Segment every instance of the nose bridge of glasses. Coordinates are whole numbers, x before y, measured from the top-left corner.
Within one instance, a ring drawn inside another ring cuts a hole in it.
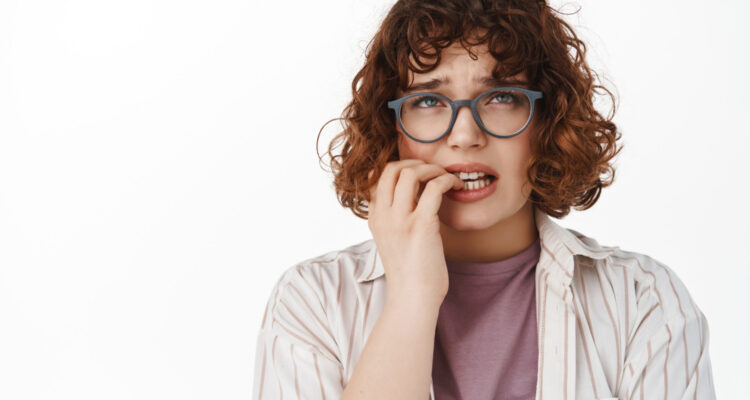
[[[475,100],[468,99],[464,99],[466,100],[457,100],[452,102],[456,105],[456,110],[457,112],[460,108],[461,107],[465,106],[470,108],[472,103]]]
[[[479,126],[480,122],[476,119],[477,116],[472,108],[472,104],[477,100],[475,99],[466,99],[462,100],[457,100],[452,102],[455,106],[454,113],[455,111],[454,118],[454,123],[458,116],[460,109],[465,106],[469,109],[470,114],[472,115],[472,119],[476,121]],[[452,128],[453,123],[450,127]]]

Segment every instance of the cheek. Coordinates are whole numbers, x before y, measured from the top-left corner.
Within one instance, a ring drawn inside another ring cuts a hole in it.
[[[404,134],[399,132],[398,149],[399,159],[419,159],[425,161],[430,160],[431,148],[434,147],[427,144],[421,144],[407,138]]]
[[[511,146],[512,150],[512,154],[507,154],[506,160],[505,171],[511,176],[507,176],[506,184],[512,187],[511,192],[521,197],[528,197],[530,189],[528,185],[527,170],[528,163],[530,156],[530,149],[528,141],[525,139]]]
[[[410,147],[409,149],[408,143],[404,142],[403,138],[403,134],[399,132],[398,135],[397,146],[399,157],[399,159],[403,159],[410,158],[409,156],[411,152]]]
[[[518,187],[522,185],[527,180],[526,175],[527,166],[530,155],[530,149],[527,140],[520,140],[509,143],[498,152],[498,159],[500,162],[499,168],[505,176],[507,184]]]

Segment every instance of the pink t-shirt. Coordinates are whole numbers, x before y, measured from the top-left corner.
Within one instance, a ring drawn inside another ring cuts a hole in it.
[[[540,243],[538,238],[534,243],[519,253],[505,260],[489,263],[471,263],[446,260],[449,273],[449,290],[440,308],[436,331],[432,375],[436,400],[490,400],[494,399],[513,400],[534,400],[536,388],[538,347],[535,295],[535,270],[540,252]]]

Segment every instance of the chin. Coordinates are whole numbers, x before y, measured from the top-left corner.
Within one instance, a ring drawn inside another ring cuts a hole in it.
[[[454,230],[461,231],[482,230],[491,227],[504,218],[499,212],[489,214],[485,209],[478,207],[472,210],[461,206],[460,202],[458,207],[441,207],[438,213],[438,216],[441,222]]]

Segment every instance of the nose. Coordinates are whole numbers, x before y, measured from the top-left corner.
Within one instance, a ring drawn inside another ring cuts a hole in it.
[[[454,124],[451,130],[447,136],[447,142],[451,147],[464,148],[471,148],[473,147],[480,148],[485,146],[488,139],[486,134],[479,126],[474,118],[470,107],[467,105],[458,107],[456,119]]]

